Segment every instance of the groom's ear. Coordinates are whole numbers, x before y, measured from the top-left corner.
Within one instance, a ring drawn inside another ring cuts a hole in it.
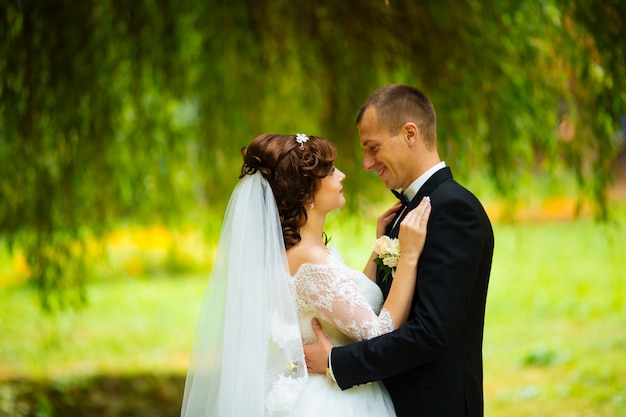
[[[419,134],[419,130],[414,122],[408,122],[406,123],[405,123],[402,129],[403,129],[403,133],[407,142],[408,145],[411,146],[415,144],[415,143],[418,139]]]

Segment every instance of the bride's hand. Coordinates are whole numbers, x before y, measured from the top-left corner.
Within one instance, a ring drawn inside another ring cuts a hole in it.
[[[376,237],[378,238],[384,235],[387,227],[393,220],[398,214],[398,212],[401,207],[401,203],[397,202],[396,204],[389,209],[385,211],[382,215],[378,217],[377,222]]]
[[[401,258],[417,261],[424,247],[427,230],[427,224],[431,210],[430,198],[425,196],[417,207],[406,215],[400,224],[399,237],[401,252]]]

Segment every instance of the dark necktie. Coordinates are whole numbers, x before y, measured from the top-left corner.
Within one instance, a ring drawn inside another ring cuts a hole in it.
[[[409,204],[409,201],[407,197],[403,192],[399,192],[396,190],[391,190],[391,191],[397,199],[401,201],[402,205],[405,206]]]

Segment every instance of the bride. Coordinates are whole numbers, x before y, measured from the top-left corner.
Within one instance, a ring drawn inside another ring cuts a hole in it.
[[[336,250],[328,247],[323,230],[327,213],[346,204],[341,184],[346,176],[333,165],[336,154],[334,145],[317,136],[264,134],[254,139],[242,152],[244,161],[239,182],[232,194],[225,217],[214,265],[202,305],[187,377],[181,413],[182,417],[339,416],[395,416],[393,405],[383,383],[376,382],[342,392],[329,375],[308,374],[301,344],[316,341],[310,325],[312,318],[318,318],[333,345],[343,345],[354,341],[367,339],[392,331],[407,320],[415,283],[417,261],[424,244],[430,205],[427,198],[401,222],[399,238],[402,251],[394,270],[391,289],[386,301],[375,282],[377,252],[373,252],[363,273],[347,267]],[[398,203],[378,218],[377,237],[382,235],[400,207]]]

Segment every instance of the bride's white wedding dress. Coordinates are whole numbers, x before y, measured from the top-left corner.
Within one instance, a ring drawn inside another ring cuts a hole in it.
[[[380,289],[364,275],[346,266],[334,249],[329,249],[327,263],[322,265],[303,264],[292,278],[289,273],[278,209],[270,185],[259,171],[241,179],[233,192],[226,213],[213,268],[202,303],[186,381],[181,412],[181,417],[308,417],[386,417],[395,415],[390,398],[382,383],[374,383],[344,391],[324,375],[307,375],[302,342],[315,340],[310,323],[313,316],[321,320],[324,330],[334,345],[343,345],[356,340],[367,339],[393,330],[391,318],[386,309],[377,315],[383,303]]]
[[[346,266],[336,249],[330,247],[326,264],[314,264],[306,263],[300,266],[293,278],[296,297],[296,304],[302,337],[305,343],[316,341],[311,326],[311,320],[315,317],[319,319],[325,333],[334,346],[343,345],[377,336],[393,330],[392,318],[388,311],[381,308],[383,304],[382,294],[378,286],[362,273]],[[329,417],[340,417],[395,416],[394,408],[388,393],[381,382],[375,382],[343,391],[335,383],[325,376],[310,373],[306,387],[300,395],[295,407],[288,415],[296,417],[318,416]]]

